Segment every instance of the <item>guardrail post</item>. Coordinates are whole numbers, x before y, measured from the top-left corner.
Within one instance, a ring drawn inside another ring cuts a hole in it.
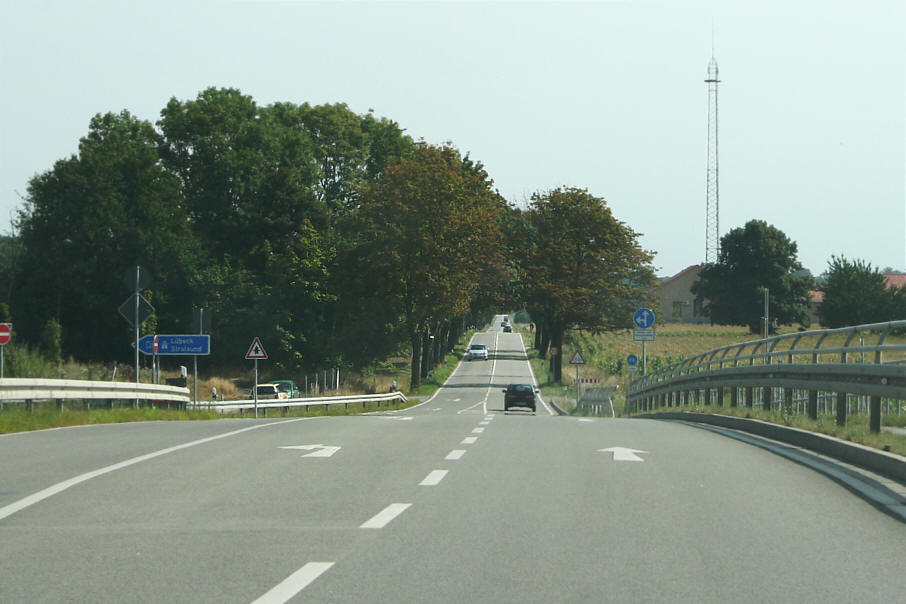
[[[725,387],[721,386],[716,389],[716,406],[721,407],[724,405],[724,388]]]
[[[807,412],[809,418],[814,420],[817,419],[818,413],[818,390],[808,390],[808,405]]]
[[[712,401],[712,389],[707,387],[704,391],[704,405],[710,406]]]
[[[881,428],[881,396],[871,396],[870,401],[870,432],[875,433],[879,433]]]
[[[754,387],[749,386],[745,390],[745,407],[752,409],[754,402]]]
[[[761,389],[761,401],[763,410],[772,411],[773,402],[772,399],[772,392],[770,387],[763,386]]]
[[[793,404],[793,398],[794,388],[783,388],[783,412],[787,413],[791,413]]]
[[[738,407],[739,399],[739,388],[733,385],[730,390],[730,407],[734,408]]]
[[[838,426],[846,426],[847,408],[847,393],[843,392],[838,392],[836,396],[836,422]]]

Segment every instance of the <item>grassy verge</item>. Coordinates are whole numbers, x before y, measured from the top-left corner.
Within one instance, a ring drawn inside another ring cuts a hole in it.
[[[54,408],[39,408],[31,412],[24,408],[6,410],[0,413],[0,433],[11,433],[69,426],[147,421],[207,420],[222,417],[216,411],[186,411],[146,408],[135,409],[129,408],[94,410],[58,410]]]
[[[819,415],[817,420],[811,420],[807,416],[787,414],[776,411],[768,411],[756,409],[694,405],[680,408],[660,409],[660,411],[684,411],[698,413],[708,413],[755,419],[827,435],[869,447],[888,451],[906,457],[906,436],[886,431],[876,434],[869,431],[869,418],[864,415],[849,415],[845,426],[837,426],[834,415]],[[889,419],[896,416],[885,416],[884,426],[891,426]]]

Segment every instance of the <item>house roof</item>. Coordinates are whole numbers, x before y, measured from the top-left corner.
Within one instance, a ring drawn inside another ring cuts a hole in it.
[[[684,269],[678,273],[664,280],[657,285],[655,289],[681,277],[690,272],[695,271],[697,272],[702,265],[696,264],[688,267]]]
[[[887,288],[902,288],[906,287],[906,273],[891,273],[883,275],[885,279]]]

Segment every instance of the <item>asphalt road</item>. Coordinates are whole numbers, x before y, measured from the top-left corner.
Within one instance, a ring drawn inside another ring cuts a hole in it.
[[[821,475],[757,447],[681,424],[643,420],[580,419],[556,416],[543,404],[536,413],[502,410],[502,390],[509,382],[532,380],[519,335],[501,333],[498,320],[492,330],[474,336],[492,350],[491,360],[463,362],[436,397],[405,412],[336,418],[158,423],[79,427],[0,437],[0,602],[890,602],[906,600],[906,527]]]

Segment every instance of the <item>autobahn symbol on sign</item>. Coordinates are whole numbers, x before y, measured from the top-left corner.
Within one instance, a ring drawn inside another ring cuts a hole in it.
[[[259,337],[255,337],[246,354],[245,358],[250,360],[267,359],[268,356],[261,343]]]

